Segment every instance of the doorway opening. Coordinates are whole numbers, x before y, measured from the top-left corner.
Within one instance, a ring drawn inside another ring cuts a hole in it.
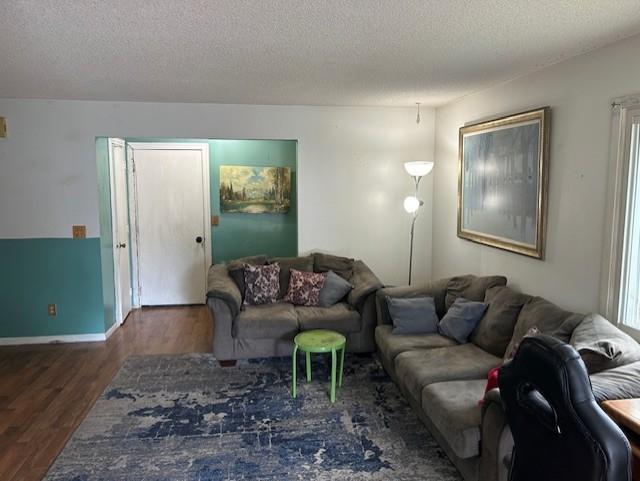
[[[298,255],[297,206],[297,140],[164,139],[160,138],[97,138],[97,146],[104,303],[106,330],[123,323],[131,309],[147,306],[203,304],[206,299],[206,277],[210,265],[257,254],[288,257]],[[252,196],[257,195],[251,187],[270,175],[277,179],[278,188],[267,190],[267,199],[260,199],[260,208],[236,208],[252,202]],[[233,185],[227,178],[229,170],[234,172]],[[109,155],[100,155],[102,145]],[[284,189],[281,184],[284,178],[287,183]],[[237,191],[230,195],[229,187]]]

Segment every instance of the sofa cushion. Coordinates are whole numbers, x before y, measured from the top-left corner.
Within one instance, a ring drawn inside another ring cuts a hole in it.
[[[481,302],[484,301],[486,290],[492,287],[506,285],[507,281],[506,277],[502,276],[488,276],[478,277],[474,275],[455,276],[448,281],[445,302],[446,309],[448,309],[459,296],[469,300]]]
[[[393,334],[398,335],[433,334],[438,332],[438,318],[433,297],[398,298],[386,297],[388,308],[393,324]]]
[[[351,258],[343,257],[321,253],[315,253],[313,256],[313,271],[322,273],[332,271],[344,279],[348,281],[352,278],[351,277],[355,260]]]
[[[543,298],[539,297],[533,297],[524,304],[521,310],[515,325],[513,335],[505,352],[508,353],[514,351],[522,339],[532,327],[536,327],[540,333],[550,335],[556,337],[564,342],[569,342],[573,330],[582,320],[585,316],[560,309],[558,306]]]
[[[502,359],[484,351],[472,343],[426,350],[414,350],[401,353],[396,356],[394,364],[398,381],[405,390],[412,395],[417,402],[421,403],[421,392],[424,387],[433,383],[447,381],[481,379],[485,383],[489,371],[502,363]]]
[[[590,376],[594,396],[597,402],[608,400],[640,398],[640,361],[594,374]]]
[[[580,354],[587,368],[589,373],[593,373],[626,365],[640,360],[640,345],[630,336],[622,331],[600,315],[592,313],[586,316],[580,324],[573,331],[570,342]]]
[[[460,381],[441,382],[428,385],[422,391],[422,408],[456,455],[460,458],[465,459],[479,455],[479,446],[481,435],[480,427],[481,425],[482,409],[477,400],[482,398],[486,382],[482,380],[464,380]]]
[[[299,271],[313,272],[313,257],[311,255],[303,257],[275,257],[268,260],[269,264],[279,263],[280,267],[279,288],[279,299],[282,299],[288,291],[290,275],[290,269],[295,269]]]
[[[393,363],[397,355],[406,351],[421,349],[429,349],[459,345],[453,340],[437,334],[407,335],[394,335],[392,332],[393,326],[386,324],[375,327],[375,340],[381,355],[385,357],[390,363]]]
[[[470,341],[491,354],[502,357],[505,353],[511,339],[518,316],[524,305],[532,296],[517,292],[505,286],[490,287],[486,292],[484,301],[488,306],[487,311],[470,337]]]
[[[286,303],[271,304],[254,306],[247,306],[235,319],[233,323],[233,335],[235,338],[254,339],[292,339],[299,330],[297,317],[293,305]]]
[[[349,292],[353,289],[353,285],[332,271],[328,271],[326,274],[325,282],[320,292],[319,305],[321,307],[330,307],[346,297]]]
[[[460,297],[456,299],[438,325],[438,332],[447,337],[454,339],[460,343],[465,343],[472,332],[478,324],[486,309],[487,305],[482,302],[473,301]]]
[[[321,329],[330,329],[345,334],[359,332],[361,328],[361,322],[359,313],[346,303],[339,303],[327,308],[298,306],[294,308],[299,322],[300,330]]]

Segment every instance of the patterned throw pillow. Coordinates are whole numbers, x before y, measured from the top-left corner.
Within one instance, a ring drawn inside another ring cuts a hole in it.
[[[250,305],[255,305],[276,303],[279,292],[279,280],[280,266],[276,263],[262,266],[258,266],[247,264],[244,265],[245,288],[245,304]]]
[[[291,268],[290,273],[289,285],[287,293],[283,299],[285,302],[289,302],[295,305],[306,306],[319,306],[320,292],[324,284],[326,275],[322,273],[318,273],[299,271]]]

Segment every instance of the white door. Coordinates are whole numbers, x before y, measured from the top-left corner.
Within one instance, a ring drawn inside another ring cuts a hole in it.
[[[114,259],[115,309],[115,320],[118,325],[123,323],[131,309],[131,288],[130,255],[128,203],[127,182],[127,169],[124,140],[109,138],[109,155],[111,187],[112,229],[113,237]]]
[[[139,294],[141,305],[164,305],[201,304],[205,303],[207,270],[210,263],[210,248],[207,243],[209,224],[209,165],[208,146],[204,144],[144,144],[133,143],[133,160],[137,205],[137,234]]]

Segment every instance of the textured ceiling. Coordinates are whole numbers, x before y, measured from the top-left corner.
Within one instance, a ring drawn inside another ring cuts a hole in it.
[[[312,105],[411,105],[415,102],[436,105],[640,32],[640,0],[265,0],[0,0],[0,97]]]

